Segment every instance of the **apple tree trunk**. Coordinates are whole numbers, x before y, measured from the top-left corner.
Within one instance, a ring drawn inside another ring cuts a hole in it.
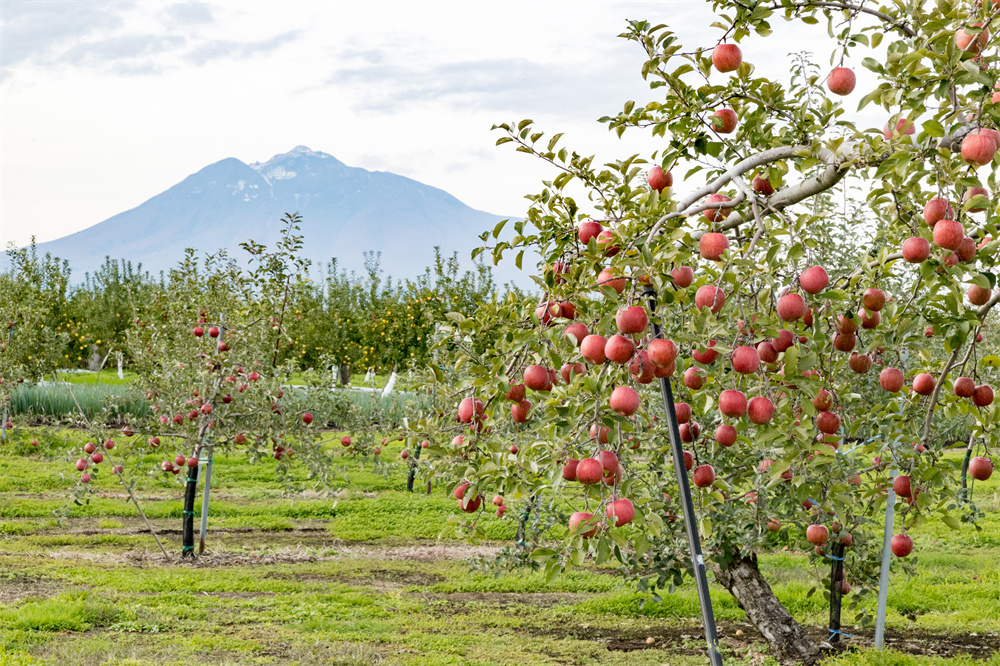
[[[347,364],[342,364],[338,366],[339,379],[341,386],[349,386],[351,382],[351,377],[350,366]]]
[[[760,632],[768,642],[773,654],[786,664],[815,664],[820,655],[818,646],[792,617],[779,601],[760,571],[756,556],[744,557],[738,554],[727,566],[716,568],[717,580],[732,594],[751,622]]]

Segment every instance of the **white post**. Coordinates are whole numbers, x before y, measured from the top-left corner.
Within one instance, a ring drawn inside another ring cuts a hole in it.
[[[123,355],[120,351],[116,353],[117,363],[117,373],[120,380],[124,380],[123,369]]]
[[[213,460],[213,447],[208,450],[208,458],[201,461],[202,467],[202,474],[204,479],[203,494],[203,501],[201,509],[200,539],[199,542],[199,554],[204,553],[206,541],[209,501]]]
[[[380,397],[385,398],[392,392],[398,376],[394,370],[389,377],[383,390]]]
[[[881,566],[874,645],[876,649],[883,649],[888,588],[891,557],[891,548],[890,543],[893,535],[895,494],[891,483],[887,495],[887,503],[884,530]],[[896,474],[896,468],[892,469],[892,479]]]

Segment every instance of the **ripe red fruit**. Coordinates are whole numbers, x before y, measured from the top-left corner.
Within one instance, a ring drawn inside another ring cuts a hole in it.
[[[627,338],[619,334],[615,334],[609,338],[605,347],[604,352],[607,359],[620,364],[624,364],[631,360],[635,350],[635,346],[633,342]]]
[[[198,458],[193,456],[187,459],[187,466],[192,468],[198,466],[199,462]]]
[[[98,451],[92,454],[91,459],[94,464],[98,464],[102,462],[104,458],[102,453]]]
[[[592,523],[593,514],[588,512],[575,512],[570,517],[568,525],[570,533],[576,535],[580,529],[580,524],[584,525],[584,530],[581,536],[584,538],[589,538],[595,535],[599,526],[595,524],[591,529],[590,526]]]
[[[692,390],[699,390],[703,385],[702,371],[697,366],[690,366],[685,372],[683,376],[683,382],[686,387]]]
[[[769,196],[774,193],[774,188],[771,182],[760,174],[756,174],[753,179],[751,186],[753,191],[764,196]]]
[[[201,337],[204,335],[204,331],[202,327],[198,326],[193,329],[193,334],[197,337]]]
[[[816,425],[818,430],[823,433],[832,435],[837,433],[840,427],[840,419],[838,415],[828,411],[822,411],[817,414],[816,421]]]
[[[581,223],[578,229],[578,237],[581,243],[585,245],[593,238],[595,238],[604,230],[601,224],[595,221],[586,221]]]
[[[597,280],[597,285],[600,287],[608,287],[615,290],[620,295],[624,290],[627,285],[627,280],[623,277],[616,277],[614,273],[609,269],[603,269],[599,274]]]
[[[93,479],[89,473],[85,473],[81,475],[81,482],[86,484],[87,483],[91,483],[89,482]]]
[[[975,392],[975,385],[972,379],[967,377],[958,377],[954,383],[954,392],[956,396],[964,398],[969,398],[973,396]]]
[[[973,166],[980,166],[988,164],[992,161],[997,150],[997,146],[992,137],[981,130],[974,130],[963,139],[961,146],[961,155],[964,161]]]
[[[576,310],[576,306],[574,303],[567,301],[563,301],[556,304],[559,309],[557,316],[571,320],[575,319]]]
[[[571,383],[573,375],[581,375],[586,373],[586,367],[581,363],[565,363],[560,370],[560,375],[564,383],[568,384]]]
[[[741,418],[746,411],[748,403],[745,394],[738,390],[726,389],[720,395],[718,401],[719,407],[719,411],[725,416],[733,418]]]
[[[872,312],[870,316],[863,307],[858,310],[857,315],[861,322],[861,328],[869,330],[877,328],[880,322],[880,313],[876,312]]]
[[[988,190],[984,188],[976,186],[977,187],[971,187],[964,193],[962,201],[964,205],[970,202],[975,196],[984,196],[987,200],[990,198]],[[979,206],[971,208],[967,211],[970,213],[975,213],[982,212],[986,209],[980,204]]]
[[[692,351],[692,357],[696,362],[708,365],[712,363],[716,360],[718,353],[713,349],[717,342],[713,339],[709,341],[707,348],[703,351]]]
[[[729,247],[729,241],[725,234],[714,232],[709,232],[702,235],[699,241],[699,251],[702,258],[713,261],[719,261],[724,253]]]
[[[577,481],[577,467],[580,460],[574,459],[568,459],[563,468],[562,473],[562,479],[569,481]]]
[[[731,357],[731,362],[734,370],[741,374],[750,374],[755,372],[759,369],[760,361],[757,351],[754,347],[746,346],[740,346],[733,350]]]
[[[770,422],[774,415],[775,407],[772,401],[766,397],[758,396],[749,400],[747,407],[747,414],[750,421],[756,424],[765,424]]]
[[[985,384],[975,388],[973,399],[974,404],[979,407],[986,407],[991,405],[994,400],[994,392],[991,386]]]
[[[632,306],[621,309],[616,315],[615,319],[618,330],[623,334],[636,334],[641,333],[646,329],[648,322],[648,318],[645,309],[641,306]]]
[[[675,414],[678,424],[686,423],[691,420],[692,410],[688,403],[681,402],[679,403],[675,403]]]
[[[911,237],[904,241],[901,247],[901,250],[905,261],[909,263],[919,263],[925,261],[928,257],[930,253],[930,245],[927,239],[920,237]]]
[[[461,510],[467,513],[474,513],[480,509],[483,500],[482,495],[477,495],[476,497],[468,500],[460,498],[458,501],[458,505]]]
[[[256,371],[252,371],[248,376],[249,381],[251,381],[255,382],[259,380],[260,376]]]
[[[96,449],[95,445],[91,442],[87,442],[84,447],[85,452],[89,454],[93,454]]]
[[[627,417],[635,414],[639,407],[640,401],[639,395],[633,388],[626,386],[620,386],[615,388],[612,392],[609,400],[609,404],[612,410],[621,415]]]
[[[202,405],[200,409],[201,413],[206,415],[211,413],[213,410],[212,404],[207,403],[203,405]]]
[[[606,257],[611,257],[617,255],[621,248],[615,243],[613,233],[608,230],[604,230],[598,235],[597,242],[599,249],[603,247],[603,252]]]
[[[823,266],[814,266],[800,273],[799,282],[803,290],[810,294],[817,294],[827,287],[829,283],[829,277]]]
[[[547,368],[534,364],[528,366],[524,371],[523,379],[526,387],[536,391],[550,391],[552,387],[551,376]]]
[[[89,463],[84,459],[79,459],[76,464],[76,469],[81,472],[87,469]]]
[[[850,352],[856,347],[857,338],[854,333],[840,333],[834,336],[833,345],[837,351],[846,352]]]
[[[650,341],[647,345],[646,350],[651,361],[655,364],[666,367],[675,361],[677,353],[677,347],[672,341],[657,338]]]
[[[776,352],[780,353],[788,350],[794,343],[794,337],[791,332],[783,328],[779,333],[778,337],[774,338],[771,343]]]
[[[606,516],[609,521],[613,523],[615,527],[620,527],[629,524],[634,519],[635,513],[634,506],[630,500],[626,498],[621,498],[608,505],[606,509]]]
[[[760,361],[768,364],[776,362],[778,359],[778,353],[771,342],[767,341],[762,341],[757,345],[756,350]]]
[[[690,472],[694,465],[694,458],[692,453],[688,451],[684,451],[683,453],[685,469]]]
[[[900,118],[897,122],[894,130],[890,129],[890,123],[887,122],[883,130],[883,135],[886,140],[890,140],[893,138],[894,132],[899,132],[901,136],[911,135],[915,134],[915,127],[910,121],[905,118]]]
[[[893,489],[896,494],[897,495],[904,498],[908,498],[912,496],[911,479],[909,475],[897,475],[893,482]]]
[[[582,323],[574,323],[567,326],[564,330],[564,336],[576,346],[579,347],[583,339],[588,336],[589,331],[586,325]]]
[[[671,277],[676,288],[685,288],[689,286],[693,283],[694,277],[693,269],[687,266],[681,266],[671,270]]]
[[[873,288],[868,288],[864,293],[862,299],[862,304],[865,309],[874,312],[878,312],[882,310],[886,301],[885,293],[881,289]]]
[[[969,262],[975,258],[977,246],[974,240],[970,236],[965,236],[956,250],[955,253],[960,261]]]
[[[698,310],[705,307],[710,308],[713,314],[717,314],[724,307],[726,299],[726,295],[723,290],[713,285],[704,285],[697,290],[695,297],[695,305]]]
[[[992,475],[994,466],[990,459],[983,457],[975,457],[970,460],[968,471],[971,477],[980,481],[987,481]]]
[[[933,239],[935,244],[942,248],[950,250],[957,250],[965,236],[965,230],[961,223],[953,220],[946,219],[938,222],[935,226],[933,232]]]
[[[519,449],[516,445],[511,445],[508,450],[511,454],[515,455],[518,453]]]
[[[894,393],[900,391],[904,383],[905,379],[903,374],[899,369],[888,367],[881,371],[879,379],[880,385],[885,391]]]
[[[920,373],[914,377],[912,384],[912,388],[915,393],[925,396],[931,395],[934,389],[935,382],[932,376],[926,373]]]
[[[408,459],[409,455],[408,451],[404,449],[400,454],[400,458],[404,460]]]
[[[732,109],[724,108],[715,112],[712,116],[721,119],[721,127],[713,122],[711,127],[719,134],[727,134],[733,132],[736,128],[738,123],[738,119],[735,112]]]
[[[989,42],[990,31],[988,27],[983,27],[983,22],[976,22],[971,25],[983,29],[977,33],[968,33],[964,27],[956,31],[955,40],[955,44],[958,49],[972,55],[977,55],[981,50],[986,48]]]
[[[538,305],[535,310],[535,314],[539,321],[543,326],[547,326],[553,318],[560,316],[561,310],[560,305],[552,301],[548,301]]]
[[[600,443],[604,444],[608,443],[610,430],[607,426],[601,425],[598,431],[598,426],[595,424],[590,427],[589,435],[591,439],[595,439]]]
[[[729,447],[736,443],[738,432],[734,426],[727,424],[721,424],[716,429],[714,435],[716,442],[722,446]]]
[[[518,403],[524,399],[526,394],[526,388],[523,383],[511,383],[509,390],[506,395],[506,399],[513,402]]]
[[[580,460],[576,468],[576,478],[581,484],[588,485],[594,485],[599,483],[604,475],[604,469],[600,461],[593,458],[588,458]]]
[[[716,477],[714,469],[711,465],[704,464],[697,467],[694,471],[692,477],[693,482],[697,487],[704,488],[710,486],[714,483]]]
[[[812,401],[815,408],[820,411],[828,411],[833,405],[833,394],[825,389],[821,389],[817,392],[817,396]]]
[[[232,400],[232,398],[230,394],[225,394],[221,399],[224,404],[230,404]]]
[[[668,171],[664,172],[661,166],[655,166],[648,171],[647,180],[650,188],[662,193],[662,190],[672,186],[673,182],[672,174]]]
[[[721,222],[727,218],[731,207],[714,207],[705,210],[702,215],[710,222]],[[720,194],[713,194],[706,198],[706,204],[718,204],[732,201],[728,196]]]
[[[833,93],[842,96],[848,95],[854,90],[856,83],[856,76],[852,69],[841,67],[837,67],[830,72],[827,81],[827,87]]]
[[[187,458],[183,455],[179,454],[174,458],[174,464],[180,467],[186,465]]]
[[[219,328],[213,326],[209,329],[209,333],[210,337],[214,338],[218,338],[220,334],[220,332]]]
[[[598,365],[604,363],[606,359],[605,349],[608,342],[603,336],[591,334],[585,337],[582,341],[580,347],[581,354],[584,359],[593,364]]]
[[[679,426],[679,432],[682,442],[689,443],[694,442],[700,435],[700,427],[694,420]]]
[[[981,306],[986,304],[989,300],[991,296],[991,291],[974,284],[969,287],[968,296],[969,301],[972,305]]]
[[[460,401],[458,409],[458,420],[462,423],[471,423],[474,417],[483,413],[485,408],[483,404],[479,399],[475,399],[471,397],[467,397]]]
[[[740,48],[735,44],[724,43],[716,46],[713,51],[712,56],[713,65],[719,72],[726,73],[734,71],[739,68],[742,61],[742,53]]]
[[[923,210],[923,216],[925,221],[928,225],[933,227],[938,222],[944,219],[954,219],[954,211],[950,203],[947,199],[938,196],[928,200]]]
[[[806,532],[806,537],[808,541],[814,545],[819,546],[826,544],[829,538],[829,529],[824,525],[813,524],[808,526]]]
[[[613,475],[617,473],[619,469],[619,464],[617,455],[611,451],[601,451],[599,455],[599,459],[602,465],[604,475]]]
[[[340,439],[342,446],[347,447],[351,446],[352,442],[352,440],[350,436],[345,436]]]
[[[778,317],[784,321],[791,322],[798,320],[803,316],[806,310],[806,305],[803,297],[799,294],[794,293],[785,295],[778,299],[776,307]]]
[[[913,551],[913,543],[912,538],[904,534],[897,534],[892,537],[890,541],[890,546],[893,554],[899,557],[906,557]]]
[[[510,407],[510,412],[513,420],[518,423],[526,422],[528,418],[528,413],[532,405],[531,401],[523,400],[521,402]]]

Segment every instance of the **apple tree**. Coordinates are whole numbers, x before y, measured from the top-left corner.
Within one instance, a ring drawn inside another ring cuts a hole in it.
[[[997,444],[996,345],[983,331],[998,301],[996,171],[1000,101],[990,28],[1000,6],[966,2],[872,4],[805,0],[712,0],[715,33],[692,46],[666,25],[631,20],[624,35],[648,55],[641,72],[656,98],[602,119],[612,131],[648,131],[650,153],[606,162],[561,147],[561,135],[547,136],[529,120],[497,126],[503,143],[550,163],[553,171],[508,242],[486,233],[483,250],[494,257],[539,253],[536,300],[498,294],[470,316],[449,314],[438,349],[456,373],[450,412],[410,420],[411,436],[432,442],[420,468],[454,487],[461,530],[475,538],[479,512],[530,498],[550,498],[533,506],[555,514],[565,529],[551,531],[532,556],[552,577],[592,557],[598,563],[613,562],[644,591],[672,590],[691,569],[677,478],[687,478],[694,487],[694,509],[708,567],[783,660],[810,663],[819,658],[818,646],[780,604],[758,566],[757,554],[784,543],[820,559],[843,551],[847,574],[865,589],[875,575],[888,485],[895,488],[898,504],[892,548],[897,565],[915,567],[917,557],[910,534],[932,519],[961,528],[961,459],[946,450],[956,431],[975,439],[975,478],[988,478]],[[783,22],[819,32],[823,23],[830,40],[828,64],[797,57],[791,69],[743,61],[740,42],[775,39]],[[856,108],[885,117],[884,127],[865,128],[854,117]],[[681,460],[669,446],[673,436],[686,448]],[[837,603],[847,585],[830,586]],[[679,462],[691,476],[674,476]],[[676,403],[665,411],[667,389]]]

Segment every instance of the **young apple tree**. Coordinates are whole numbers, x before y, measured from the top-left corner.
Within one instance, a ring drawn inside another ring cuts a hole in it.
[[[420,467],[453,485],[465,533],[477,535],[476,517],[489,508],[502,516],[508,502],[547,497],[565,528],[532,554],[550,576],[581,564],[588,555],[600,564],[613,560],[644,590],[673,589],[691,569],[669,442],[671,431],[657,379],[670,381],[707,566],[783,660],[812,663],[819,647],[780,604],[758,567],[757,554],[783,543],[806,551],[817,560],[845,547],[847,575],[870,583],[879,555],[887,485],[895,486],[899,504],[892,552],[911,567],[917,558],[910,535],[928,521],[941,519],[956,529],[961,458],[945,452],[956,423],[978,443],[975,479],[991,473],[1000,417],[989,382],[997,358],[983,329],[997,303],[996,142],[1000,110],[995,49],[988,32],[1000,6],[965,2],[884,4],[800,0],[713,0],[717,32],[687,46],[668,26],[633,20],[624,34],[649,57],[641,70],[656,99],[603,119],[614,132],[648,130],[651,158],[633,156],[605,163],[560,147],[560,135],[545,137],[529,120],[498,126],[504,142],[550,163],[554,171],[509,240],[485,249],[495,256],[538,252],[543,262],[533,278],[544,294],[530,302],[510,293],[485,302],[473,316],[449,315],[439,351],[458,375],[450,413],[411,420],[411,437],[433,442]],[[822,21],[831,39],[828,67],[798,58],[789,75],[783,64],[746,62],[738,44],[767,38],[783,26],[800,30]],[[852,115],[857,108],[885,117],[885,129],[859,126]],[[860,189],[847,217],[838,199]],[[833,238],[846,239],[858,252],[831,247]]]

